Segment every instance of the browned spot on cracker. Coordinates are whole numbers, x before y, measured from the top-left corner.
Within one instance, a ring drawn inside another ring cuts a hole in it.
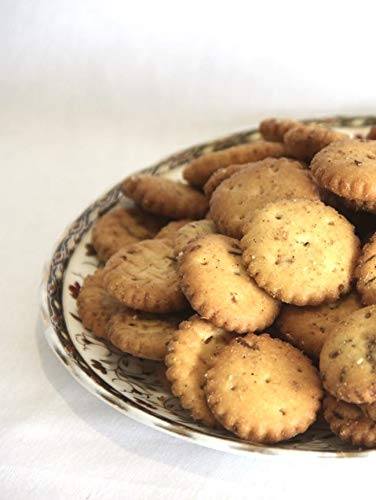
[[[259,350],[259,348],[256,343],[252,344],[250,344],[241,337],[238,337],[235,339],[237,343],[248,349],[255,350]]]
[[[333,359],[337,358],[341,353],[341,351],[339,350],[337,350],[332,352],[329,355],[329,356],[332,360]]]

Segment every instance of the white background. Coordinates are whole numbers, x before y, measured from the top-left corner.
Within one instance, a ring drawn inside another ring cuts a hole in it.
[[[169,2],[0,0],[0,261],[1,347],[0,412],[0,499],[88,498],[135,499],[309,498],[358,496],[373,483],[374,460],[304,460],[291,462],[277,458],[240,458],[188,444],[137,424],[97,400],[78,385],[53,356],[44,341],[38,313],[38,287],[43,262],[59,233],[90,201],[127,174],[182,147],[247,127],[272,114],[293,117],[376,113],[375,14],[372,2],[287,1]]]

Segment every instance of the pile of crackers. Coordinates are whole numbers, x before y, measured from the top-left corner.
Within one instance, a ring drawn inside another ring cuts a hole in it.
[[[211,427],[223,427],[244,440],[263,443],[273,443],[289,439],[305,431],[314,423],[321,408],[332,431],[342,439],[358,446],[376,447],[376,235],[376,140],[376,129],[371,130],[367,138],[355,138],[326,126],[287,120],[267,119],[260,124],[260,140],[201,155],[183,169],[183,183],[154,175],[133,175],[123,182],[122,191],[135,205],[131,208],[117,208],[101,217],[93,228],[92,243],[103,266],[84,280],[78,298],[78,310],[84,326],[125,353],[163,362],[171,391],[195,419]]]

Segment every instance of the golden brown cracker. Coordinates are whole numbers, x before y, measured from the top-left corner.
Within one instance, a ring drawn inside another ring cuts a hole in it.
[[[327,394],[323,402],[324,416],[325,420],[329,423],[331,431],[345,441],[357,446],[367,447],[371,448],[376,447],[376,424],[364,414],[359,406],[338,400]]]
[[[331,395],[346,402],[358,404],[365,403],[372,403],[376,401],[376,306],[368,306],[352,313],[339,323],[331,332],[324,344],[320,356],[320,371],[324,386]]]
[[[179,324],[183,320],[183,316],[173,315],[160,315],[128,310],[127,311],[114,315],[107,325],[107,337],[119,350],[137,357],[154,360],[163,360],[167,351],[167,346]]]
[[[217,232],[214,222],[210,220],[204,219],[203,220],[191,222],[192,223],[187,224],[178,231],[174,242],[174,250],[175,256],[179,256],[180,253],[184,250],[187,245],[198,238],[206,235],[213,234]]]
[[[284,137],[284,142],[287,155],[302,161],[309,163],[316,154],[331,143],[346,140],[349,136],[346,134],[338,132],[318,124],[308,125],[301,124],[288,130]]]
[[[347,140],[331,144],[318,153],[313,160],[311,166],[312,173],[319,185],[348,200],[356,200],[371,203],[376,202],[376,142],[371,140],[352,140]]]
[[[225,180],[230,177],[237,172],[248,166],[252,166],[252,163],[241,164],[231,165],[227,167],[220,168],[213,173],[205,184],[204,187],[204,191],[207,197],[210,198],[217,187]]]
[[[279,303],[257,286],[253,279],[249,277],[242,263],[241,250],[237,240],[218,234],[212,234],[191,242],[185,249],[179,260],[179,271],[182,289],[192,307],[196,311],[204,318],[210,321],[218,327],[241,333],[251,332],[261,330],[273,322],[279,311]]]
[[[362,307],[360,300],[357,294],[354,292],[347,296],[333,303],[320,305],[315,307],[310,306],[300,307],[289,305],[284,306],[277,322],[278,329],[284,338],[303,351],[307,354],[315,358],[319,357],[324,342],[332,329],[336,327],[338,323],[348,315]]]
[[[92,235],[92,244],[100,260],[106,261],[121,248],[135,242],[154,237],[163,225],[165,223],[164,219],[159,218],[135,208],[119,208],[107,213],[98,219],[93,228]]]
[[[78,313],[85,328],[92,331],[96,337],[107,337],[106,326],[111,317],[118,312],[125,310],[125,306],[115,299],[111,297],[103,287],[103,269],[98,269],[93,275],[89,275],[85,278],[80,290],[77,300]]]
[[[284,302],[300,306],[309,305],[319,305],[325,302],[332,302],[349,292],[359,252],[359,239],[355,236],[353,226],[332,208],[320,202],[304,199],[284,200],[272,203],[256,213],[247,228],[241,243],[244,264],[250,274],[261,288],[265,289],[269,294]]]
[[[322,393],[320,381],[317,371],[306,356],[288,343],[272,338],[267,334],[257,335],[249,334],[244,337],[238,337],[221,350],[208,374],[205,389],[208,406],[214,415],[224,427],[243,439],[258,442],[276,442],[288,439],[306,430],[316,419]]]
[[[124,194],[133,200],[145,210],[154,214],[174,219],[198,219],[203,217],[207,211],[208,207],[208,203],[205,196],[199,191],[186,184],[159,176],[146,174],[139,174],[126,178],[122,185],[122,190]]]
[[[235,174],[220,184],[213,194],[210,200],[210,213],[219,230],[226,235],[239,239],[243,236],[244,227],[252,217],[255,211],[274,201],[291,198],[306,198],[315,200],[319,199],[318,189],[309,172],[302,167],[301,163],[294,160],[272,158],[257,162]]]
[[[183,176],[191,185],[203,187],[213,173],[220,168],[235,164],[242,164],[261,160],[270,157],[278,158],[285,155],[285,150],[284,145],[280,143],[259,141],[232,147],[222,150],[205,154],[194,160],[184,169]]]
[[[166,373],[167,377],[171,383],[171,388],[174,395],[178,397],[182,406],[190,411],[194,419],[199,420],[210,426],[218,425],[207,405],[203,387],[205,383],[205,375],[222,348],[233,338],[231,334],[222,329],[216,327],[209,322],[194,315],[189,320],[182,323],[169,344],[165,362],[168,369]]]
[[[173,242],[167,239],[154,239],[139,242],[122,249],[110,258],[104,269],[103,284],[109,294],[132,309],[136,309],[147,312],[164,313],[183,310],[188,306],[179,286],[179,280],[173,250]]]
[[[292,128],[296,127],[300,124],[298,121],[291,119],[280,119],[271,118],[263,120],[260,124],[259,129],[261,134],[266,141],[279,142],[283,142],[284,135]]]

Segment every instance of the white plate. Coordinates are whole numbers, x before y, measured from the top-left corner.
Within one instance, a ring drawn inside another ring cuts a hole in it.
[[[67,229],[58,242],[46,267],[42,285],[42,312],[46,325],[45,334],[51,348],[75,378],[86,388],[105,402],[133,419],[167,433],[204,446],[237,454],[260,453],[274,455],[298,454],[302,456],[340,457],[353,456],[367,456],[376,451],[356,449],[334,437],[321,417],[307,432],[291,440],[274,445],[255,444],[242,441],[226,431],[214,430],[192,420],[187,412],[180,407],[178,400],[165,390],[155,372],[157,363],[140,359],[122,353],[104,341],[97,339],[88,331],[84,329],[77,315],[75,298],[84,277],[94,271],[99,264],[90,246],[90,234],[93,223],[103,214],[117,205],[120,201],[124,204],[118,184],[85,210]],[[186,163],[204,152],[222,149],[238,144],[254,141],[259,138],[257,131],[249,130],[222,139],[190,148],[174,155],[143,171],[149,173],[177,178]],[[361,118],[335,118],[324,121],[335,127],[357,133],[363,133],[369,125],[376,123],[376,117]]]

